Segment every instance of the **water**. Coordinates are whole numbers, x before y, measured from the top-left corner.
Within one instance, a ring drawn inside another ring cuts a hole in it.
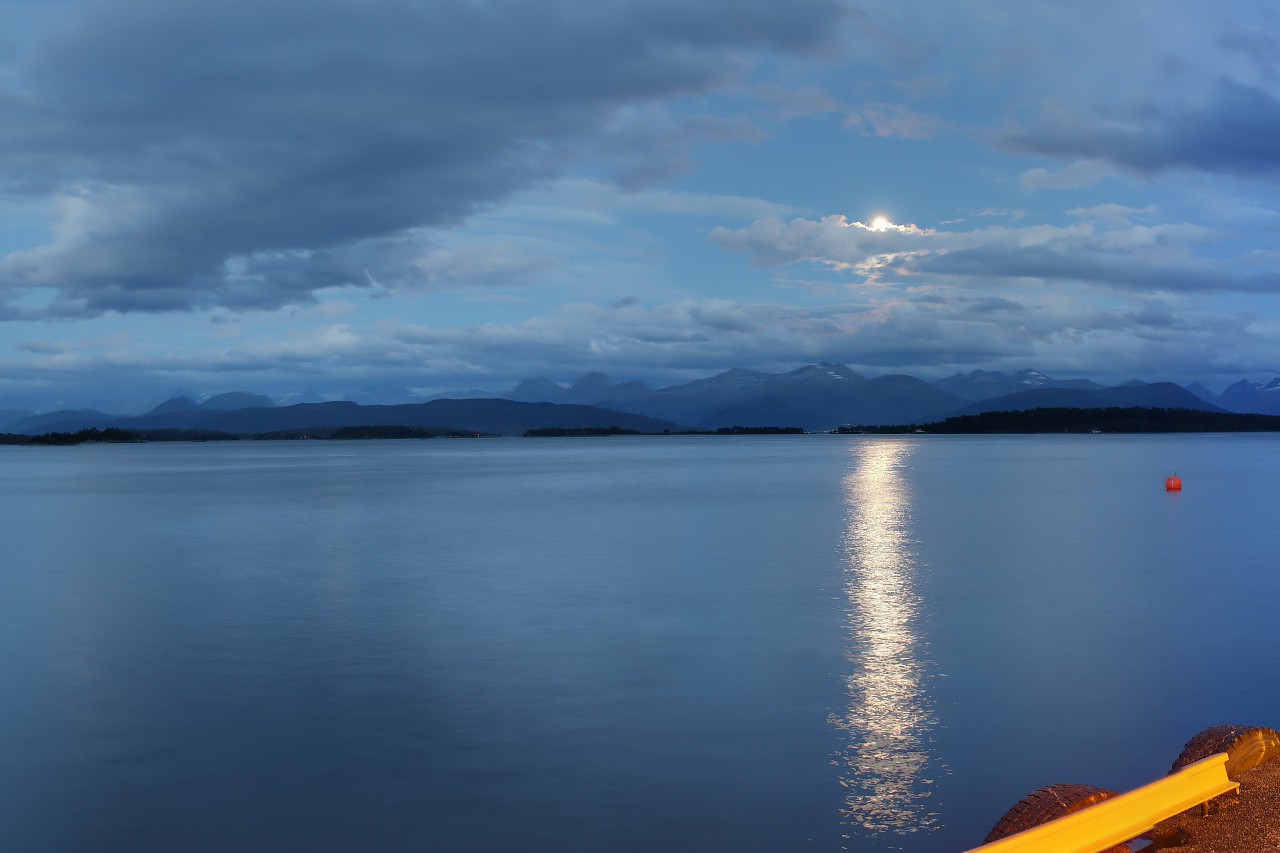
[[[1240,722],[1276,726],[1280,689],[1268,672],[1280,643],[1273,489],[1280,480],[1280,439],[1271,436],[845,437],[785,437],[261,443],[0,449],[0,849],[101,850],[957,850],[978,843],[1003,810],[1037,786],[1072,781],[1124,789],[1161,776],[1190,735],[1209,725]],[[1164,494],[1162,480],[1176,467],[1187,485],[1183,494]]]

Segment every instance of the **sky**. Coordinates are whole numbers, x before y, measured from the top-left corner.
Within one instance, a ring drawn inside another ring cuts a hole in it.
[[[589,370],[661,386],[740,367],[776,372],[827,360],[873,375],[908,373],[933,381],[959,371],[1037,369],[1059,378],[1227,383],[1280,376],[1280,9],[1270,2],[854,2],[850,0],[108,0],[0,0],[0,407],[139,406],[175,395],[236,390],[340,397],[357,389],[397,384],[421,393],[471,388],[499,391],[528,376],[570,382]]]

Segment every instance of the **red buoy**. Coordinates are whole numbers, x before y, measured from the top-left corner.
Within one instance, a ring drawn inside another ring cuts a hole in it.
[[[1165,487],[1166,491],[1182,491],[1182,482],[1175,472],[1173,476],[1168,477],[1165,481]]]

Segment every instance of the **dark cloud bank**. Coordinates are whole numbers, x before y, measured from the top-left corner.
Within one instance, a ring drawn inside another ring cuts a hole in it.
[[[1280,175],[1280,100],[1270,91],[1224,78],[1218,81],[1204,102],[1173,107],[1141,109],[1135,104],[1125,117],[1103,115],[1048,118],[1034,129],[1009,135],[1008,140],[1014,147],[1035,153],[1064,158],[1083,158],[1109,162],[1138,173],[1151,174],[1177,168],[1247,177]]]
[[[108,311],[165,311],[207,307],[268,308],[305,300],[323,286],[396,280],[412,273],[414,257],[398,236],[410,228],[454,224],[479,208],[579,163],[593,137],[626,134],[626,125],[609,127],[620,109],[698,93],[740,74],[759,51],[805,52],[821,49],[842,11],[834,0],[780,4],[758,0],[598,2],[281,0],[277,2],[120,0],[88,3],[36,31],[13,84],[0,90],[0,189],[15,197],[54,199],[53,242],[0,260],[0,289],[53,288],[52,314],[78,318]],[[637,181],[646,173],[631,149],[620,168]],[[660,144],[678,147],[681,133],[666,132]],[[694,121],[688,136],[702,139],[709,131]],[[611,148],[628,151],[625,139],[613,138]],[[654,160],[679,160],[657,149]]]

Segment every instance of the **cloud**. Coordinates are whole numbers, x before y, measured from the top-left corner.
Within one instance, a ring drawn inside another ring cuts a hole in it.
[[[1058,158],[1080,158],[1108,163],[1140,173],[1153,174],[1177,168],[1240,176],[1268,176],[1280,173],[1280,147],[1274,143],[1280,136],[1280,100],[1273,92],[1224,77],[1197,103],[1169,107],[1154,105],[1144,110],[1134,109],[1129,117],[1071,115],[1046,119],[1033,128],[1009,135],[1009,142],[1025,150]],[[1047,176],[1039,176],[1042,185]]]
[[[617,214],[657,215],[683,217],[712,217],[720,219],[747,220],[792,215],[800,211],[792,206],[763,199],[736,195],[649,188],[625,189],[613,183],[578,177],[567,177],[517,197],[510,203],[494,209],[489,215],[497,219],[548,222],[575,222],[590,225],[609,225],[614,223]]]
[[[941,121],[900,104],[878,102],[866,104],[848,115],[843,125],[866,135],[872,135],[885,138],[898,138],[920,140],[929,139],[937,135],[945,126]]]
[[[656,106],[621,109],[603,133],[599,142],[601,148],[609,152],[613,177],[625,189],[634,190],[644,188],[691,170],[692,164],[691,149],[697,146],[741,141],[758,142],[764,137],[764,131],[743,116],[725,118],[709,115],[697,115],[674,119],[666,109]]]
[[[976,314],[990,314],[1016,312],[1022,312],[1027,310],[1025,305],[1016,301],[1001,297],[990,296],[972,300],[969,304],[969,310]]]
[[[1259,1],[1222,9],[1183,1],[1170,11],[1092,0],[1081,5],[938,3],[926,15],[892,0],[803,0],[799,4],[546,0],[277,0],[271,3],[65,0],[6,4],[0,51],[0,313],[0,374],[75,384],[136,375],[175,385],[347,388],[383,378],[413,387],[501,386],[530,373],[570,380],[588,368],[659,382],[735,366],[782,369],[825,358],[865,368],[919,372],[1032,366],[1057,374],[1103,369],[1145,376],[1279,370],[1273,157],[1279,76],[1273,11]],[[876,207],[930,217],[930,224],[874,228],[812,211]],[[71,325],[31,322],[69,318],[85,336],[130,328],[137,340],[85,348],[57,339]],[[170,312],[209,309],[209,322],[170,317],[97,317],[108,312]],[[1052,210],[1052,189],[1069,191],[1071,211]],[[761,271],[735,270],[745,256]]]
[[[972,215],[980,218],[1005,218],[1013,220],[1020,220],[1026,216],[1026,211],[1021,209],[1001,208],[989,208],[991,207],[972,212]]]
[[[42,340],[32,340],[28,341],[22,341],[17,344],[17,348],[21,351],[38,354],[45,355],[59,354],[67,351],[68,347],[67,343]]]
[[[1117,169],[1109,164],[1090,160],[1075,162],[1059,170],[1051,171],[1038,167],[1023,172],[1019,178],[1022,185],[1032,190],[1042,189],[1065,190],[1091,187],[1103,179],[1117,174]]]
[[[268,337],[202,346],[133,346],[104,340],[94,347],[44,340],[14,358],[0,360],[0,372],[69,387],[110,377],[136,386],[145,380],[166,391],[178,385],[222,388],[245,387],[285,394],[309,386],[333,397],[372,380],[443,390],[452,387],[508,387],[518,379],[542,374],[567,382],[589,370],[606,370],[619,379],[641,378],[659,385],[707,375],[734,366],[779,371],[818,361],[844,362],[867,372],[909,372],[935,378],[980,364],[996,370],[1034,366],[1053,375],[1120,381],[1133,377],[1188,379],[1280,368],[1273,357],[1280,329],[1255,314],[1206,310],[1183,297],[1134,295],[1080,300],[1052,290],[1026,291],[1013,298],[940,287],[926,292],[878,291],[807,306],[694,298],[647,306],[632,301],[571,303],[543,315],[509,323],[487,322],[455,327],[396,322],[325,322]]]
[[[1023,219],[1027,215],[1027,210],[1010,208],[988,208],[967,211],[967,216],[953,219],[939,221],[939,225],[952,225],[964,222],[970,217],[977,218],[998,218],[1016,221]]]
[[[801,118],[839,112],[844,109],[841,104],[820,88],[814,86],[788,87],[776,84],[765,84],[749,88],[745,94],[769,105],[776,110],[775,117],[783,122]]]
[[[715,228],[709,237],[722,248],[751,255],[757,265],[770,266],[806,262],[847,274],[860,285],[940,283],[984,289],[999,281],[1065,282],[1135,292],[1280,293],[1280,270],[1273,264],[1257,264],[1251,255],[1217,257],[1205,250],[1228,235],[1215,229],[1187,223],[1131,224],[1115,210],[1102,209],[1113,222],[1081,222],[1063,226],[1041,225],[991,227],[964,231],[900,226],[881,231],[836,215],[817,220],[763,220],[741,229]]]
[[[473,245],[441,250],[428,254],[416,262],[416,267],[422,276],[412,276],[408,286],[412,289],[438,289],[461,283],[494,287],[506,287],[523,283],[532,277],[558,265],[561,261],[552,254],[513,240],[506,240],[483,245]]]
[[[753,332],[760,328],[758,323],[747,310],[727,300],[719,299],[709,299],[696,304],[690,308],[689,317],[698,324],[722,331],[737,332]]]
[[[1066,165],[1066,169],[1037,168],[1024,173],[1023,184],[1039,189],[1089,187],[1110,171],[1150,176],[1177,170],[1243,177],[1275,176],[1280,169],[1280,149],[1272,143],[1280,131],[1280,66],[1276,15],[1271,3],[1238,1],[1227,15],[1211,4],[1179,2],[1158,6],[1090,0],[1068,6],[1038,2],[1003,7],[967,0],[931,6],[927,15],[887,0],[860,1],[853,28],[854,49],[863,61],[852,76],[890,103],[897,101],[885,87],[885,68],[904,81],[929,81],[948,96],[930,106],[957,127],[986,128],[985,139],[996,148],[1051,158]],[[897,84],[908,99],[930,98],[929,90]],[[869,116],[860,126],[866,132],[881,133]],[[889,108],[920,109],[910,102]]]
[[[1131,226],[1133,217],[1138,215],[1149,216],[1156,212],[1156,205],[1148,205],[1143,208],[1136,208],[1110,203],[1092,206],[1088,208],[1075,208],[1066,211],[1066,215],[1094,220],[1105,225],[1118,228]]]
[[[0,291],[49,286],[59,292],[48,313],[70,318],[110,311],[180,311],[207,307],[268,308],[310,300],[317,287],[367,284],[369,256],[390,248],[389,266],[406,269],[393,238],[411,228],[450,226],[520,190],[553,178],[592,153],[635,187],[682,168],[688,146],[758,134],[744,121],[697,115],[649,121],[665,112],[660,103],[708,91],[738,78],[764,51],[810,52],[823,46],[843,12],[836,0],[809,0],[783,8],[760,0],[688,4],[667,0],[610,0],[585,9],[570,0],[412,3],[407,0],[281,0],[266,5],[240,0],[169,3],[158,0],[83,1],[31,30],[30,46],[13,55],[0,84],[0,191],[17,197],[50,199],[53,241],[0,259]]]

